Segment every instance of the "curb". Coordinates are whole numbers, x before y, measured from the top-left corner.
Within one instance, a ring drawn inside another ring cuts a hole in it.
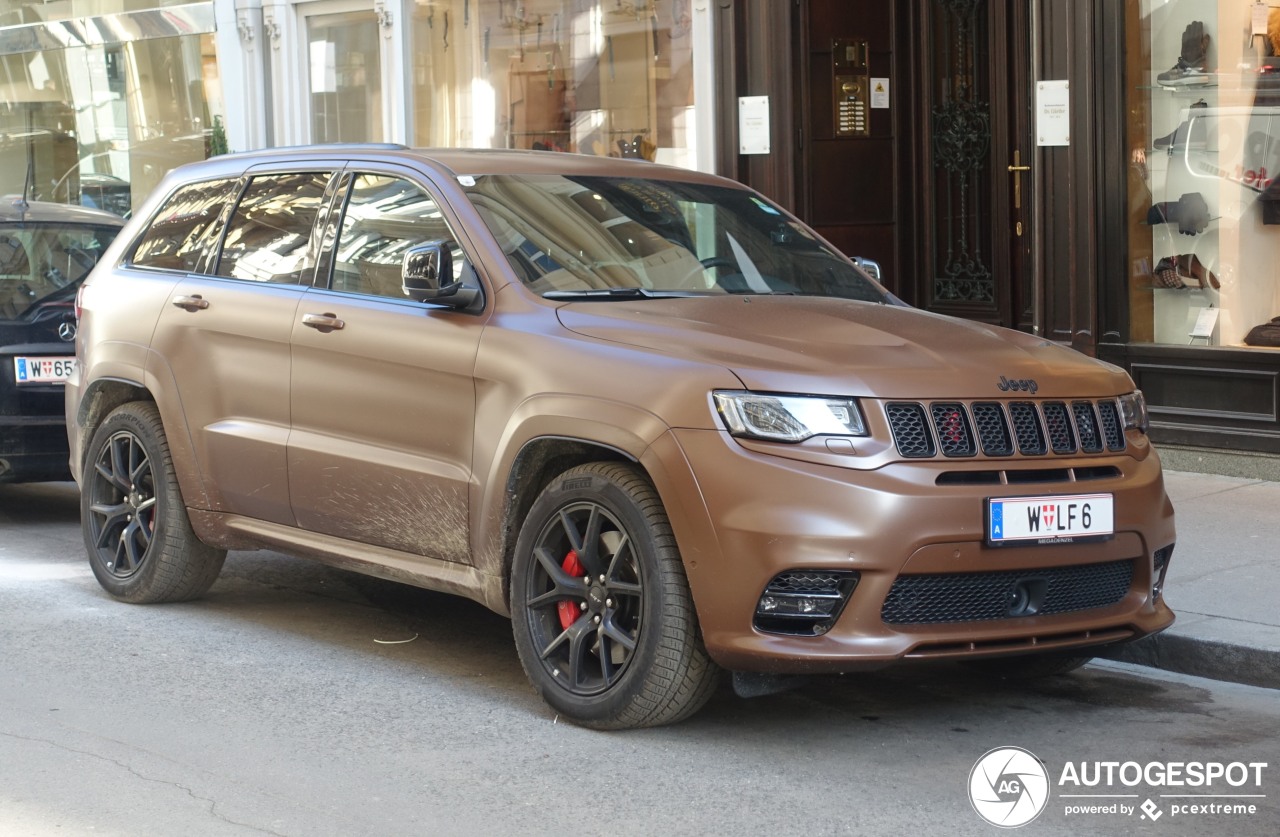
[[[1199,677],[1272,689],[1280,689],[1280,650],[1265,649],[1165,632],[1104,651],[1099,656],[1109,659],[1142,665]]]

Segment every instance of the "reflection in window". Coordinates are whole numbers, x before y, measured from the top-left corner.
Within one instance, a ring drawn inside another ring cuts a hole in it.
[[[250,182],[228,227],[216,274],[251,281],[290,284],[310,282],[317,255],[317,246],[314,234],[315,222],[331,173],[303,173],[257,177]]]
[[[690,0],[540,0],[536,3],[494,0],[413,0],[412,31],[413,76],[411,125],[413,143],[420,146],[501,147],[638,158],[689,167],[695,166],[692,11]]]
[[[465,267],[464,257],[447,226],[436,202],[418,186],[400,178],[370,174],[362,174],[356,177],[344,218],[337,248],[332,285],[333,289],[357,293],[403,298],[401,268],[405,252],[415,246],[431,241],[444,241],[451,244],[454,279],[459,281]]]
[[[381,68],[378,24],[372,10],[307,17],[308,64],[312,109],[312,141],[317,143],[330,142],[376,142],[382,140]]]
[[[14,320],[44,301],[61,293],[62,297],[69,300],[72,287],[80,283],[98,261],[106,247],[113,241],[119,230],[112,226],[94,226],[56,223],[52,224],[27,222],[0,225],[0,320]]]
[[[205,159],[225,142],[215,42],[212,33],[149,38],[120,43],[0,54],[0,194],[21,194],[30,183],[29,199],[83,205],[125,216],[177,165]],[[38,3],[39,18],[113,13],[139,6],[131,0],[122,8],[121,2]],[[15,31],[10,46],[25,47],[19,31]],[[21,22],[34,22],[36,2]],[[165,5],[149,0],[147,6]]]
[[[211,243],[207,237],[225,206],[234,199],[237,181],[233,179],[221,179],[187,185],[177,190],[166,202],[136,248],[132,260],[133,265],[155,268],[195,272],[200,269],[202,259]]]
[[[632,178],[538,175],[491,175],[479,177],[467,193],[521,281],[538,293],[633,288],[684,294],[773,293],[834,297],[884,303],[885,295],[841,255],[822,245],[804,226],[746,190],[705,184]]]

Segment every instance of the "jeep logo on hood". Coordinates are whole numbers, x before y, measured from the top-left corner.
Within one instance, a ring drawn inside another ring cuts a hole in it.
[[[1038,383],[1033,379],[1018,379],[1010,380],[1002,375],[997,385],[1002,392],[1015,391],[1023,391],[1035,394],[1038,390]]]

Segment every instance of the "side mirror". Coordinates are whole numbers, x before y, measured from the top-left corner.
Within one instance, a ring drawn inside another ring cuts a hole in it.
[[[480,296],[479,288],[465,286],[464,282],[454,281],[451,249],[445,241],[435,240],[418,245],[405,252],[402,263],[402,289],[405,295],[416,301],[433,303],[455,308],[465,309],[473,305]]]
[[[881,265],[876,261],[860,257],[854,257],[853,260],[855,264],[874,279],[878,281],[883,279]]]

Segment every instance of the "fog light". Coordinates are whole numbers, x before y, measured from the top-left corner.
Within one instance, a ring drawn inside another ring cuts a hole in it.
[[[857,572],[791,571],[777,576],[771,581],[758,601],[754,624],[757,629],[768,632],[801,635],[820,635],[826,633],[835,622],[857,583],[859,576]]]
[[[1153,602],[1159,601],[1162,595],[1166,574],[1174,547],[1172,544],[1153,552],[1152,593]]]

